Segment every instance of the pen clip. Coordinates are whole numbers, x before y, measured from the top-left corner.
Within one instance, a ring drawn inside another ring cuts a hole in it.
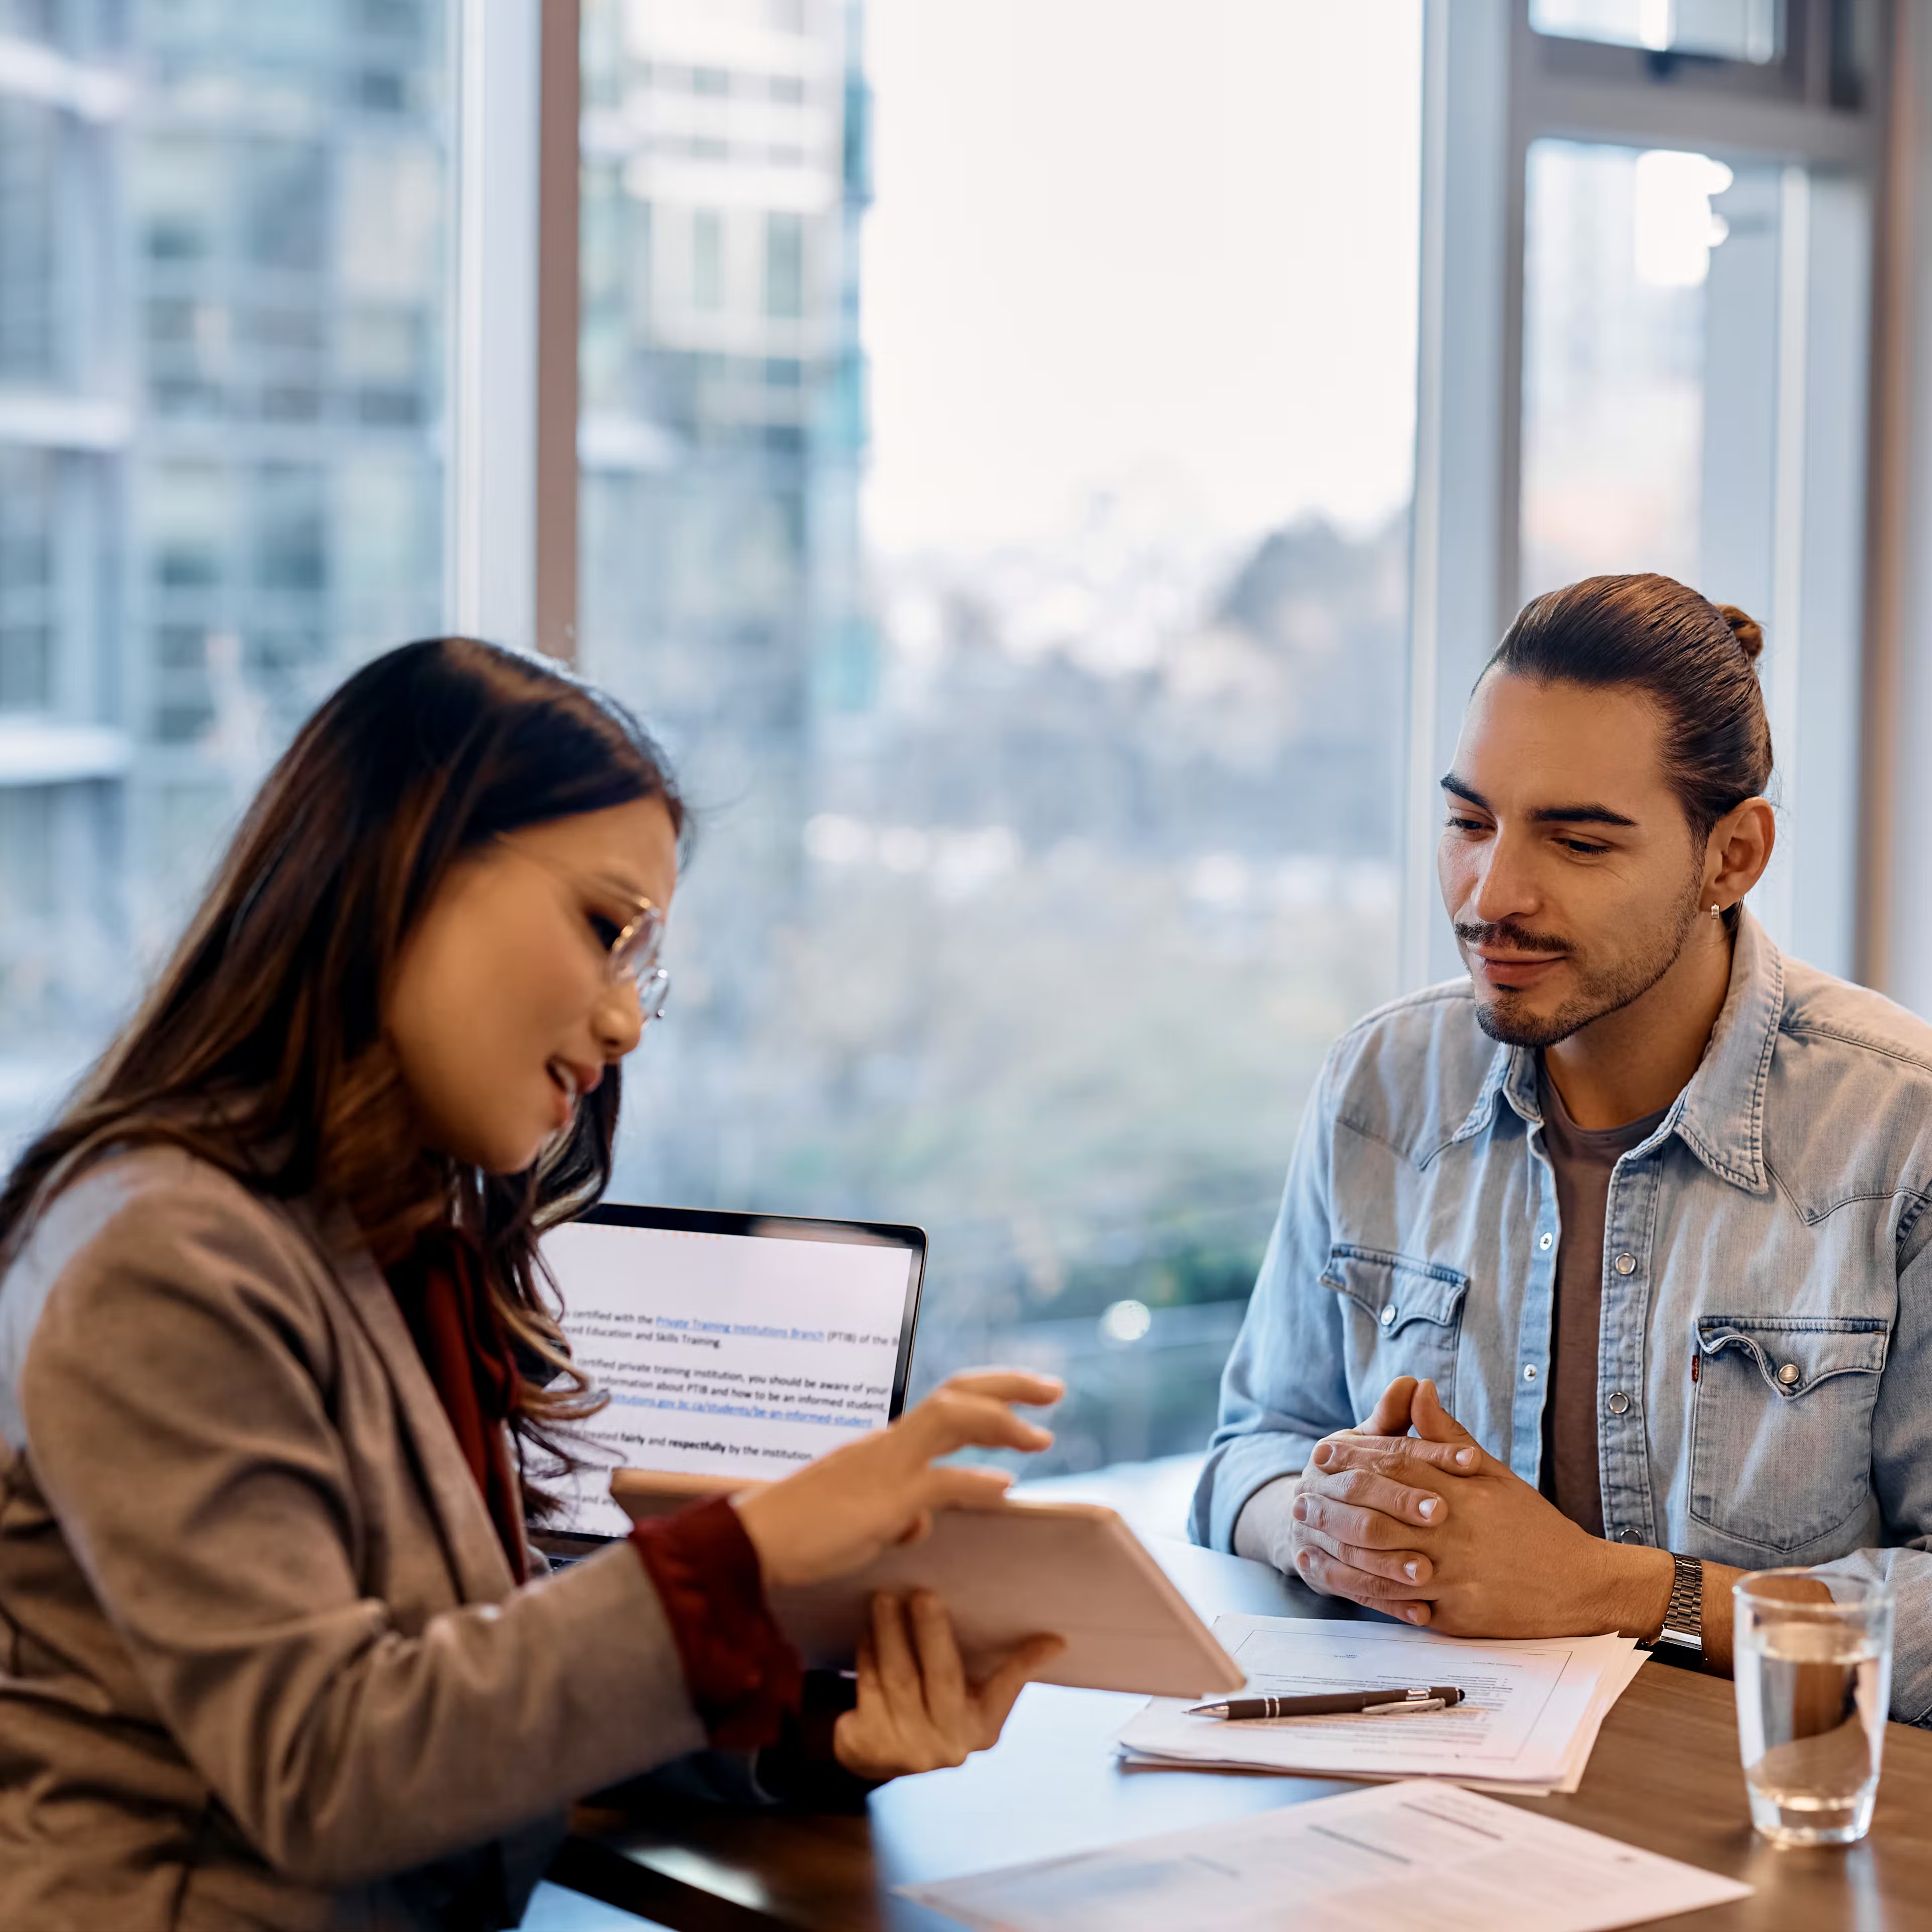
[[[1447,1707],[1442,1698],[1408,1696],[1402,1699],[1366,1706],[1361,1714],[1371,1717],[1395,1714],[1418,1714],[1442,1710]]]

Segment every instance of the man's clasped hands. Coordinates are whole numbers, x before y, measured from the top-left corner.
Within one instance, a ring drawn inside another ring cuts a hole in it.
[[[1528,1484],[1486,1451],[1442,1406],[1433,1382],[1403,1376],[1390,1383],[1367,1418],[1317,1443],[1286,1512],[1270,1511],[1270,1560],[1317,1589],[1454,1636],[1529,1636],[1612,1628],[1627,1620],[1611,1608],[1622,1594],[1616,1547],[1587,1534]]]

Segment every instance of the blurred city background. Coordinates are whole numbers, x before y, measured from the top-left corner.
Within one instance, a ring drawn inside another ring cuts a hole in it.
[[[1422,169],[1424,0],[582,0],[579,661],[661,732],[698,810],[694,850],[673,926],[676,1006],[629,1072],[616,1198],[920,1222],[932,1238],[919,1373],[1015,1358],[1068,1373],[1056,1469],[1196,1449],[1264,1242],[1307,1086],[1335,1034],[1398,988]],[[18,1144],[100,1048],[180,923],[236,813],[303,715],[358,661],[446,623],[447,355],[453,266],[452,22],[439,0],[0,0],[0,1148]],[[1770,512],[1733,486],[1736,452],[1776,410],[1778,248],[1795,170],[1591,142],[1537,141],[1526,181],[1521,580],[1526,593],[1602,567],[1757,569]],[[1775,0],[1534,0],[1538,30],[1762,64],[1782,47]]]

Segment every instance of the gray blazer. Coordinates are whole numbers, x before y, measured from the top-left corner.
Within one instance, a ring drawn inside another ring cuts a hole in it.
[[[512,1925],[557,1841],[570,1802],[703,1745],[661,1603],[634,1550],[620,1546],[520,1589],[392,1294],[341,1210],[271,1202],[180,1150],[146,1148],[104,1160],[57,1198],[0,1286],[0,1926],[20,1932],[333,1932]]]

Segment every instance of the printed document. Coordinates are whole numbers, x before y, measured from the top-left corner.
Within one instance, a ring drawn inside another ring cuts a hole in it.
[[[1186,1700],[1154,1700],[1120,1734],[1120,1751],[1131,1758],[1343,1778],[1400,1778],[1432,1776],[1522,1793],[1576,1790],[1604,1717],[1644,1660],[1630,1640],[1616,1636],[1492,1642],[1445,1637],[1404,1626],[1377,1623],[1228,1616],[1216,1621],[1214,1634],[1248,1676],[1244,1695],[1292,1695],[1444,1683],[1462,1688],[1465,1701],[1444,1711],[1418,1715],[1352,1715],[1240,1721],[1188,1715]]]
[[[1172,1932],[1178,1926],[1209,1927],[1222,1932],[1604,1932],[1748,1897],[1753,1888],[1454,1786],[1406,1782],[1318,1800],[1119,1847],[904,1889],[905,1894],[980,1932]]]

